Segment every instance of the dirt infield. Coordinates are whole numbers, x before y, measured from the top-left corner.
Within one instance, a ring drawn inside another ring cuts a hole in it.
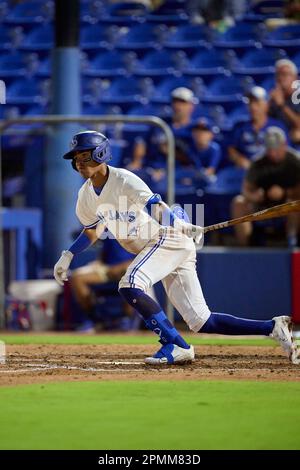
[[[0,365],[0,385],[10,385],[81,380],[180,380],[203,379],[239,379],[269,381],[279,380],[290,381],[300,381],[300,366],[295,366],[289,363],[279,347],[213,346],[196,346],[196,361],[190,365],[163,366],[159,367],[147,366],[142,362],[145,356],[153,354],[153,345],[27,345],[7,346],[7,357],[5,365]]]

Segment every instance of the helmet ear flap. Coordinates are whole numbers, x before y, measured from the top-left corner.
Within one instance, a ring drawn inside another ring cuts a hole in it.
[[[105,153],[105,149],[103,149],[100,147],[96,147],[96,148],[92,150],[92,157],[93,161],[98,162],[96,163],[101,163],[104,155]]]
[[[107,144],[104,146],[99,146],[92,150],[92,158],[95,162],[100,163],[106,162],[110,161],[112,157],[111,153],[111,149],[109,144],[107,140]]]

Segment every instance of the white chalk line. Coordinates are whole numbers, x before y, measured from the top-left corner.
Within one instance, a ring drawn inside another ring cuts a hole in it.
[[[127,372],[135,372],[141,370],[154,371],[158,369],[163,370],[165,365],[161,365],[157,367],[152,367],[152,368],[148,365],[142,369],[109,369],[105,368],[85,367],[65,365],[53,364],[43,364],[29,363],[25,365],[28,368],[16,369],[9,369],[3,370],[0,366],[0,374],[15,373],[20,373],[37,372],[53,370],[70,370],[88,372],[104,373],[116,372],[120,373]],[[126,361],[122,362],[108,361],[96,362],[102,365],[146,365],[142,362],[132,362]],[[215,372],[220,370],[224,373],[229,373],[233,375],[240,372],[249,372],[250,368],[234,368],[226,369],[216,369]],[[167,370],[171,370],[174,372],[178,371],[182,371],[182,368],[166,366],[165,369]],[[258,372],[270,372],[270,368],[256,368],[255,370]],[[201,367],[198,369],[203,372],[205,370]],[[283,369],[278,370],[282,371]]]
[[[133,372],[137,369],[113,369],[89,367],[85,367],[65,365],[53,364],[27,363],[23,365],[27,368],[17,369],[2,370],[0,369],[0,373],[15,373],[34,372],[52,370],[75,370],[89,372],[117,372]],[[118,366],[129,365],[137,365],[141,366],[145,364],[143,362],[117,361],[101,361],[96,364],[105,365],[114,365]]]
[[[123,361],[98,361],[95,363],[102,365],[144,365],[144,362],[140,361],[139,362]]]
[[[38,367],[29,367],[26,369],[19,369],[1,370],[0,368],[0,374],[3,373],[25,373],[38,371],[59,370],[75,370],[87,372],[104,372],[108,373],[115,372],[134,372],[137,370],[135,369],[107,369],[91,368],[87,368],[72,366],[40,366]]]
[[[143,360],[138,362],[128,361],[92,361],[96,364],[111,366],[139,366],[144,364]],[[13,362],[22,362],[29,366],[31,364],[27,364],[27,362],[31,359],[21,359],[17,358],[19,359],[13,359]],[[48,365],[52,365],[50,364],[37,364],[41,367],[45,367]],[[36,361],[42,361],[42,359],[33,359]],[[52,362],[51,360],[48,362]]]

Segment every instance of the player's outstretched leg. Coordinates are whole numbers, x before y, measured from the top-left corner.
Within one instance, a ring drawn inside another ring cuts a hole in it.
[[[253,320],[241,318],[226,314],[220,313],[211,313],[210,317],[202,327],[199,332],[204,333],[210,333],[232,335],[263,335],[272,337],[279,342],[293,364],[300,364],[300,355],[292,335],[292,323],[290,317],[286,316],[281,316],[275,317],[271,320],[261,321],[263,320]]]
[[[143,318],[146,326],[160,337],[160,342],[162,346],[159,351],[152,356],[145,359],[145,363],[155,365],[192,362],[194,359],[194,349],[192,345],[188,345],[176,329],[170,322],[159,304],[148,295],[141,289],[134,288],[124,287],[119,289],[120,294],[125,298],[127,302],[135,308]]]

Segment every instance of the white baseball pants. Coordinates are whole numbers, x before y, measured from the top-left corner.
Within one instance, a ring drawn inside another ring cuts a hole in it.
[[[203,296],[202,289],[196,271],[196,253],[194,241],[171,227],[165,227],[157,237],[146,245],[129,266],[125,274],[121,279],[119,284],[119,288],[139,288],[145,292],[157,282],[162,281],[167,294],[174,307],[176,308],[192,331],[198,332],[210,316],[210,311]]]

